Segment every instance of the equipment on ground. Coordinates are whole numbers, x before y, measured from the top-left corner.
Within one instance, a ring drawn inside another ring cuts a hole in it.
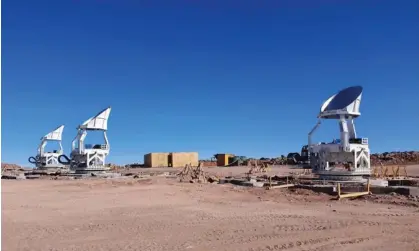
[[[286,164],[291,165],[298,165],[302,167],[302,168],[306,168],[310,169],[311,168],[309,165],[309,161],[308,154],[309,156],[308,149],[308,145],[304,145],[302,148],[300,153],[297,152],[293,152],[288,154],[286,160]]]
[[[310,167],[309,162],[309,150],[308,145],[304,145],[301,150],[300,160],[299,158],[298,163],[300,166],[301,164],[303,168]]]
[[[229,164],[226,166],[240,166],[247,165],[247,160],[249,159],[245,156],[232,156],[230,157],[229,158]]]
[[[360,116],[359,106],[360,107],[363,87],[359,86],[354,86],[345,89],[327,99],[321,107],[317,123],[308,135],[308,154],[309,164],[314,174],[318,174],[321,178],[330,179],[352,179],[361,178],[364,176],[369,176],[371,171],[370,166],[370,152],[367,138],[357,138],[355,128],[354,119]],[[330,143],[325,143],[313,144],[311,138],[314,132],[321,124],[321,119],[335,119],[339,120],[340,132],[340,140],[334,140]]]
[[[63,164],[70,164],[70,169],[78,173],[84,173],[102,171],[106,171],[110,169],[110,167],[106,165],[105,160],[110,150],[108,139],[106,134],[109,115],[112,107],[108,107],[100,112],[95,116],[82,123],[77,129],[78,131],[77,135],[72,142],[72,151],[69,158],[65,155],[61,155],[59,158],[59,162]],[[88,131],[103,131],[104,144],[86,145],[84,143]],[[66,159],[66,161],[62,161],[62,157]]]
[[[41,169],[56,168],[60,168],[64,166],[58,162],[59,156],[63,154],[63,150],[61,142],[64,125],[61,125],[55,129],[41,138],[41,142],[38,148],[38,152],[36,156],[29,157],[28,161],[33,164],[35,164],[36,168]],[[51,152],[46,152],[45,149],[47,143],[53,141],[58,142],[59,146],[59,150],[54,150]]]
[[[217,166],[229,167],[234,166],[240,166],[247,165],[248,159],[246,156],[236,156],[233,154],[222,153],[220,154],[216,154],[215,153],[214,158],[217,159]]]
[[[300,159],[300,154],[297,152],[292,152],[287,155],[287,159],[286,164],[291,165],[296,165],[298,162],[299,157]]]

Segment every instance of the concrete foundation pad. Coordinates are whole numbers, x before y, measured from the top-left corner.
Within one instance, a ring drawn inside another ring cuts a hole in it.
[[[108,173],[104,172],[106,173],[95,173],[93,174],[92,172],[92,176],[102,178],[118,178],[122,177],[121,173]]]
[[[407,196],[411,195],[412,196],[419,196],[419,187],[399,186],[391,186],[387,187],[379,186],[370,186],[370,190],[372,194],[386,194],[395,193]],[[295,188],[308,189],[317,192],[325,193],[331,195],[337,195],[337,190],[335,185],[296,185]],[[349,186],[347,187],[342,187],[342,192],[361,192],[366,191],[366,186]]]
[[[371,179],[370,181],[370,185],[373,186],[384,187],[388,187],[389,185],[389,184],[388,180],[380,179]]]
[[[253,184],[255,183],[247,181],[243,181],[239,184],[238,185],[251,187],[255,186]]]
[[[62,174],[59,176],[63,176],[78,177],[80,178],[85,177],[91,177],[90,173],[86,173],[82,174],[78,173],[64,173],[66,174]]]
[[[262,182],[253,182],[253,186],[256,187],[264,187],[264,184],[266,183]]]
[[[419,196],[419,187],[401,186],[393,186],[389,187],[381,188],[376,189],[378,188],[371,189],[372,193],[374,194],[384,193],[386,194],[394,192],[398,194],[399,194],[407,196],[411,195],[412,196]]]
[[[219,182],[217,183],[222,184],[231,183],[231,180],[233,179],[229,179],[225,178],[226,179],[219,179]]]
[[[241,186],[256,187],[264,187],[265,183],[266,182],[257,182],[256,180],[246,181],[248,180],[232,179],[231,180],[225,179],[220,179],[219,184],[231,183],[232,184]]]
[[[242,185],[243,182],[246,182],[250,183],[250,182],[240,179],[231,179],[229,183],[231,183],[235,185]]]
[[[307,189],[311,190],[315,192],[324,193],[332,195],[335,195],[337,190],[335,185],[295,185],[294,187],[296,188]]]
[[[388,180],[389,187],[390,186],[410,186],[419,187],[419,179],[391,179],[393,180]]]

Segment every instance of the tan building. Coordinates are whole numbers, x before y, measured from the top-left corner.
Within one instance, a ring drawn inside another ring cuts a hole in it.
[[[234,157],[235,155],[233,154],[224,153],[220,154],[217,154],[215,155],[217,160],[217,166],[225,166],[229,165],[229,159],[230,157]]]
[[[169,165],[169,154],[171,153],[149,153],[144,155],[144,165],[147,167],[168,167]]]
[[[170,153],[149,153],[144,156],[144,165],[147,167],[183,167],[187,164],[191,164],[193,166],[198,166],[199,160],[199,156],[197,152],[172,152]]]
[[[172,167],[183,167],[187,164],[191,164],[193,166],[198,166],[199,161],[199,157],[197,152],[174,152],[169,155],[169,166]]]

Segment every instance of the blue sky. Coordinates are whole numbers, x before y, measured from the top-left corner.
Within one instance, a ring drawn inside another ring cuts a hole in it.
[[[371,150],[375,152],[419,149],[419,83],[419,17],[418,12],[419,2],[414,0],[394,1],[331,1],[290,1],[170,1],[96,0],[62,1],[4,0],[2,6],[2,161],[28,165],[27,157],[35,155],[40,137],[61,124],[65,124],[63,143],[66,154],[70,152],[71,141],[76,134],[76,126],[108,106],[112,106],[108,135],[112,147],[108,161],[115,163],[142,162],[144,153],[167,151],[198,151],[201,158],[207,158],[218,152],[226,152],[255,157],[271,157],[299,150],[307,141],[307,134],[314,125],[322,102],[337,91],[350,85],[362,85],[364,89],[361,117],[356,120],[358,136],[369,138]],[[313,138],[317,141],[328,141],[338,136],[337,121],[326,121]],[[97,139],[98,135],[87,135],[87,142]]]

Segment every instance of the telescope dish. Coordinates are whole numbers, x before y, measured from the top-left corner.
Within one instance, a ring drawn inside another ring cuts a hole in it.
[[[59,164],[70,165],[70,170],[83,174],[91,172],[100,172],[108,170],[111,168],[104,163],[108,154],[109,154],[110,148],[109,142],[107,136],[107,124],[111,109],[111,106],[99,112],[96,116],[95,116],[88,119],[77,128],[77,134],[72,143],[72,150],[70,154],[70,158],[63,154],[58,157]],[[102,132],[104,140],[104,144],[86,145],[84,142],[88,132],[93,130]]]
[[[319,118],[330,119],[339,119],[342,114],[346,117],[351,117],[355,118],[360,116],[359,108],[361,101],[362,94],[363,88],[360,86],[353,86],[342,90],[338,93],[332,96],[324,102],[321,108],[320,113],[318,116]]]
[[[81,125],[80,126],[81,129],[92,130],[101,130],[106,131],[107,129],[107,124],[111,109],[111,107],[108,107],[100,112],[95,116],[87,120]]]
[[[64,127],[64,125],[61,125],[49,133],[44,136],[41,140],[45,139],[46,140],[61,141],[62,139],[62,135]]]
[[[308,135],[308,151],[309,163],[313,173],[318,175],[323,179],[332,179],[336,180],[343,179],[350,179],[348,180],[360,179],[371,174],[370,153],[367,138],[358,138],[356,134],[354,119],[360,115],[359,108],[361,100],[363,87],[359,86],[353,86],[342,90],[329,98],[322,104],[317,123]],[[336,119],[339,121],[340,141],[334,140],[329,143],[312,144],[312,136],[314,132],[321,124],[321,119]]]

